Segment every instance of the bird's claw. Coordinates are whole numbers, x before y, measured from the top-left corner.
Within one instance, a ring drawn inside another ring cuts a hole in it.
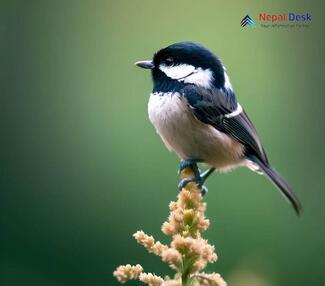
[[[185,188],[188,183],[194,182],[198,183],[198,185],[201,191],[202,196],[204,196],[208,191],[207,187],[203,185],[194,178],[185,178],[183,179],[182,179],[180,183],[178,185],[178,192],[179,192],[184,188]]]
[[[191,182],[195,182],[195,179],[193,178],[186,178],[182,179],[178,185],[178,190],[180,191],[184,188],[185,188],[187,184]]]
[[[201,195],[203,196],[208,193],[208,188],[206,186],[202,185],[201,188]]]

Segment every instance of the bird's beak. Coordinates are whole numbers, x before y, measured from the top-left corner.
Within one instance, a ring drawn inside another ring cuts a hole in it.
[[[153,61],[151,60],[146,60],[144,61],[139,61],[135,63],[136,66],[146,69],[153,69],[155,67]]]

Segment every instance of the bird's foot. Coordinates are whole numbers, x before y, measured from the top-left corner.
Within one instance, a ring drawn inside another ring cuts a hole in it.
[[[208,193],[208,188],[206,186],[202,185],[201,188],[201,195],[203,196]]]
[[[183,179],[182,179],[178,185],[178,190],[180,191],[184,188],[185,188],[188,183],[196,182],[195,179],[196,178],[185,178]]]
[[[178,185],[178,190],[181,191],[187,184],[192,182],[196,183],[201,190],[201,194],[204,195],[208,192],[208,189],[204,186],[204,182],[215,169],[216,168],[211,168],[201,173],[196,163],[201,161],[199,160],[183,160],[179,168],[179,174],[181,174],[185,169],[190,168],[193,172],[194,177],[184,177]]]

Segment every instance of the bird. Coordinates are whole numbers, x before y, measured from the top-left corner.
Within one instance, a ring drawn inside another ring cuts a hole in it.
[[[174,43],[156,52],[150,60],[139,61],[134,64],[141,68],[151,70],[153,89],[149,97],[148,108],[149,119],[167,148],[177,154],[181,161],[179,172],[188,167],[193,169],[196,178],[184,178],[178,186],[180,190],[190,182],[195,181],[201,188],[203,195],[208,191],[203,182],[215,171],[223,172],[242,166],[246,167],[257,173],[265,175],[278,189],[291,204],[298,215],[302,212],[302,206],[298,198],[289,185],[271,165],[254,126],[244,109],[238,102],[226,69],[219,57],[202,45],[197,43],[187,41]],[[201,173],[197,163],[204,163],[209,167],[206,171]]]

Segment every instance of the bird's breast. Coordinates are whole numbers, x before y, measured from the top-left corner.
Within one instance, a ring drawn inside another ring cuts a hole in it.
[[[181,97],[180,93],[173,93],[155,93],[151,94],[148,105],[149,118],[153,125],[156,127],[157,131],[166,129],[175,128],[180,128],[184,124],[188,123],[188,108],[185,102]]]
[[[182,156],[184,152],[180,149],[185,149],[184,141],[188,136],[185,131],[186,130],[188,131],[191,126],[192,122],[194,118],[190,113],[189,109],[184,100],[179,93],[171,93],[155,93],[151,94],[148,106],[149,119],[154,126],[157,132],[161,137],[168,149],[176,151],[176,153]]]
[[[180,93],[155,93],[151,94],[148,105],[149,118],[158,133],[169,150],[176,152],[181,159],[201,159],[207,163],[216,167],[225,168],[232,162],[237,161],[241,157],[243,149],[241,145],[229,136],[217,130],[212,126],[199,121],[193,114],[185,98]]]

